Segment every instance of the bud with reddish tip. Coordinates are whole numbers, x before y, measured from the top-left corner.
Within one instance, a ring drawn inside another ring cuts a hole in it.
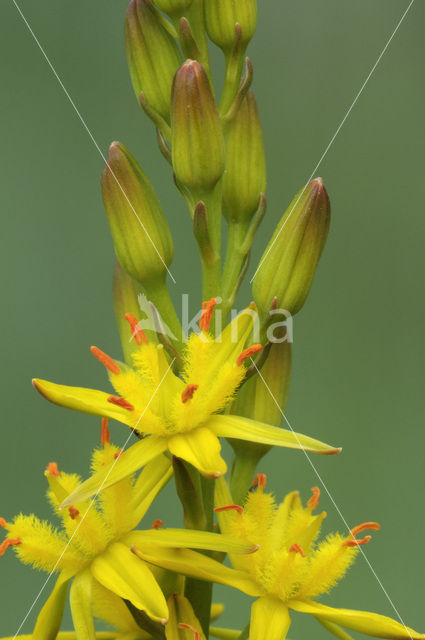
[[[273,303],[275,297],[278,309],[284,309],[293,315],[301,309],[308,295],[319,259],[327,237],[330,221],[330,204],[328,195],[321,179],[319,178],[312,181],[297,194],[278,225],[261,259],[253,280],[253,297],[263,317],[267,315]]]
[[[187,60],[178,70],[173,83],[171,123],[172,127],[172,164],[178,181],[190,189],[196,200],[202,200],[204,195],[210,193],[224,172],[224,143],[221,125],[216,105],[207,75],[202,67],[197,61]]]
[[[122,144],[115,142],[110,147],[107,164],[102,174],[101,183],[104,204],[110,226],[117,258],[123,268],[134,278],[144,284],[164,276],[173,259],[173,243],[167,222],[157,197],[150,183],[135,159]]]
[[[164,120],[169,123],[170,117],[171,89],[174,75],[181,63],[182,58],[175,40],[162,23],[161,16],[150,0],[131,0],[127,10],[125,26],[126,54],[133,86],[138,99],[142,91],[150,108],[159,113]]]
[[[208,35],[215,44],[225,51],[230,51],[235,42],[236,36],[236,31],[235,26],[237,22],[241,28],[241,43],[245,48],[252,38],[255,32],[257,21],[257,0],[204,0],[205,19]]]
[[[226,170],[223,177],[223,213],[229,222],[249,222],[258,208],[261,193],[265,193],[266,181],[266,169],[264,145],[262,131],[255,98],[253,93],[249,91],[243,100],[236,114],[226,127]]]

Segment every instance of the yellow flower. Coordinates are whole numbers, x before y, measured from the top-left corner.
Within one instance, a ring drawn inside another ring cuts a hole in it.
[[[393,639],[425,640],[425,635],[418,633],[387,617],[368,612],[332,608],[316,602],[314,598],[328,592],[343,576],[356,557],[360,545],[370,542],[370,534],[358,540],[355,536],[365,529],[378,530],[380,525],[371,521],[353,528],[347,537],[334,533],[321,542],[316,542],[325,513],[313,514],[319,503],[320,491],[316,486],[313,490],[313,495],[304,507],[297,492],[289,493],[280,505],[276,505],[272,496],[264,492],[265,476],[259,473],[256,480],[257,489],[249,493],[244,507],[232,504],[230,493],[223,478],[216,482],[216,500],[220,529],[238,539],[261,545],[255,554],[240,557],[230,554],[233,569],[193,551],[179,549],[173,557],[166,549],[153,559],[153,552],[146,548],[136,550],[139,557],[174,571],[235,587],[256,598],[251,610],[250,640],[284,640],[290,625],[290,609],[311,614],[340,639],[351,639],[340,626],[375,637]]]
[[[95,637],[93,615],[102,618],[122,632],[141,632],[123,601],[128,600],[138,609],[146,612],[153,620],[165,623],[168,618],[167,603],[152,569],[130,550],[135,543],[142,548],[147,543],[149,548],[184,547],[239,552],[251,552],[257,547],[213,532],[157,528],[158,522],[149,530],[134,530],[159,492],[171,477],[171,462],[164,456],[160,455],[150,462],[137,478],[129,476],[107,488],[93,501],[80,501],[65,509],[59,508],[64,499],[78,487],[81,481],[79,476],[58,471],[57,463],[49,463],[45,473],[49,483],[48,500],[63,523],[60,530],[34,516],[17,515],[11,523],[0,518],[0,524],[8,531],[8,537],[0,546],[0,556],[11,546],[22,562],[48,572],[60,572],[55,587],[39,615],[33,634],[34,640],[56,637],[59,630],[70,581],[70,602],[75,631],[89,640]],[[110,443],[107,419],[102,419],[102,447],[93,451],[92,466],[94,472],[118,461],[121,451]]]
[[[262,348],[259,344],[243,349],[251,332],[256,315],[255,305],[251,305],[231,322],[215,340],[209,333],[209,323],[215,303],[213,299],[203,305],[203,313],[200,320],[201,334],[192,333],[185,347],[183,372],[181,378],[174,374],[162,346],[148,342],[133,316],[127,315],[134,337],[139,345],[133,356],[134,364],[133,369],[112,359],[96,347],[92,347],[92,352],[106,367],[117,395],[89,389],[64,386],[41,380],[34,380],[35,388],[51,402],[87,413],[113,418],[150,437],[144,438],[129,448],[112,470],[106,467],[87,481],[63,503],[64,507],[94,495],[100,486],[108,486],[134,472],[155,457],[168,449],[170,453],[189,462],[207,477],[218,478],[226,472],[226,464],[220,454],[221,447],[219,437],[227,437],[259,443],[312,451],[324,454],[337,453],[341,451],[312,438],[238,416],[218,415],[233,398],[246,373],[245,360]]]

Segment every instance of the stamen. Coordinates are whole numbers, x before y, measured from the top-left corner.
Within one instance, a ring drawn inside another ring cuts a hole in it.
[[[259,344],[255,344],[242,351],[242,352],[237,359],[236,364],[240,367],[245,360],[261,350],[263,345]]]
[[[212,298],[208,301],[204,301],[202,304],[202,313],[199,322],[199,326],[202,331],[208,332],[210,328],[210,324],[212,316],[214,309],[217,304],[217,298]]]
[[[6,520],[4,518],[0,517],[0,527],[5,528],[6,528],[7,524]]]
[[[69,514],[71,519],[74,520],[78,517],[79,513],[80,513],[79,510],[74,507],[70,506],[72,507],[69,507]]]
[[[54,477],[58,477],[61,475],[60,474],[57,463],[55,462],[51,462],[47,465],[46,470],[47,472],[50,476]]]
[[[20,538],[16,538],[12,539],[11,538],[4,540],[0,545],[0,556],[3,556],[8,548],[14,546],[21,544],[22,542]]]
[[[376,531],[380,529],[380,527],[379,523],[375,522],[366,522],[356,526],[350,530],[351,535],[355,536],[360,532],[366,530],[376,530]]]
[[[290,547],[289,551],[292,552],[298,553],[304,558],[306,557],[305,553],[301,546],[297,543],[295,543]]]
[[[251,488],[250,486],[250,491],[256,487],[258,487],[258,489],[264,489],[266,486],[267,482],[267,478],[266,474],[262,473],[257,473],[255,477],[253,483]]]
[[[122,450],[117,451],[114,455],[114,459],[116,460],[125,452]]]
[[[179,623],[178,626],[180,629],[184,629],[192,631],[194,635],[193,640],[201,640],[201,636],[200,632],[196,630],[193,626],[185,623]]]
[[[188,384],[184,390],[181,395],[182,402],[185,403],[189,400],[192,399],[195,392],[198,388],[198,384]]]
[[[312,510],[316,509],[319,503],[320,497],[321,492],[319,487],[316,486],[311,488],[312,494],[312,495],[309,500],[308,499],[307,506]]]
[[[164,522],[160,519],[155,519],[153,523],[151,528],[153,529],[157,529],[161,528],[164,524]]]
[[[142,342],[148,344],[148,339],[146,335],[139,325],[138,320],[130,313],[126,313],[124,317],[129,323],[132,332],[132,336],[135,340],[138,345],[142,345]]]
[[[107,401],[115,405],[123,408],[129,410],[127,411],[132,411],[134,410],[134,406],[123,398],[118,396],[114,396],[112,395],[108,397]]]
[[[116,362],[109,356],[98,348],[93,345],[90,349],[95,358],[99,360],[108,370],[117,375],[120,374],[120,368]]]
[[[360,546],[366,544],[371,540],[372,536],[368,535],[361,539],[360,540],[354,539],[349,539],[345,540],[342,544],[343,547],[355,547]]]
[[[215,513],[218,513],[224,511],[234,510],[238,512],[238,514],[242,515],[243,513],[243,509],[244,508],[239,505],[233,504],[217,507],[214,510]]]
[[[100,440],[101,446],[105,447],[106,444],[110,444],[110,434],[108,426],[108,419],[104,417],[103,417],[101,421],[101,433]]]

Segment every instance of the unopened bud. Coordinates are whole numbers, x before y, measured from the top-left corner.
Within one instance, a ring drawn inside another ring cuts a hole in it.
[[[256,102],[253,94],[250,90],[243,100],[235,116],[229,123],[226,130],[226,170],[223,177],[223,213],[229,222],[249,222],[258,208],[261,193],[265,193],[266,179],[266,170],[263,137]]]
[[[197,61],[187,60],[178,70],[174,80],[172,94],[172,163],[178,181],[190,189],[196,200],[201,200],[204,194],[210,193],[224,172],[224,144],[222,130],[216,105],[207,75],[202,67]]]
[[[312,181],[297,194],[278,225],[261,259],[253,281],[253,296],[263,317],[267,315],[275,299],[277,309],[283,309],[293,315],[301,309],[308,295],[319,259],[327,237],[330,221],[330,204],[328,195],[321,179],[319,178]]]
[[[132,82],[137,98],[143,93],[145,99],[151,108],[156,111],[169,123],[170,119],[171,89],[174,75],[181,63],[182,58],[175,40],[163,25],[159,13],[150,0],[131,0],[126,14],[125,33],[127,59]]]
[[[192,3],[192,0],[154,0],[157,7],[172,18],[179,17],[183,14],[185,10],[189,8]]]
[[[173,258],[173,243],[167,222],[157,197],[150,183],[135,159],[125,147],[115,141],[110,147],[107,164],[102,174],[101,183],[104,204],[110,226],[117,258],[123,268],[134,278],[143,284],[157,279],[164,275]]]
[[[245,47],[254,35],[257,22],[257,0],[204,0],[205,16],[207,31],[210,38],[215,44],[225,51],[230,51],[235,42],[236,36],[236,31],[235,26],[237,22],[241,28],[241,43]]]

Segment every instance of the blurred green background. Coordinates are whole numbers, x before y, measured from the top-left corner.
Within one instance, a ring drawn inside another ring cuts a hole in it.
[[[365,551],[376,576],[361,556],[345,581],[323,602],[373,610],[396,617],[390,598],[406,623],[423,631],[424,509],[423,361],[425,186],[423,177],[425,84],[424,79],[424,3],[415,3],[319,170],[330,193],[333,209],[331,232],[308,303],[295,321],[294,370],[287,415],[295,429],[345,448],[339,457],[314,457],[313,462],[349,525],[376,519],[383,527]],[[48,461],[56,460],[61,468],[87,475],[89,450],[98,442],[99,420],[50,406],[30,387],[34,375],[59,382],[103,388],[106,376],[87,349],[94,343],[116,356],[120,355],[111,302],[112,246],[100,198],[99,177],[103,162],[30,35],[12,1],[1,4],[0,45],[2,104],[1,204],[2,220],[2,398],[0,514],[8,519],[21,510],[48,517],[43,470]],[[260,3],[258,35],[250,47],[268,157],[268,212],[255,246],[250,275],[279,217],[296,191],[304,184],[408,4],[403,0],[299,0],[295,3],[272,0]],[[104,153],[114,138],[126,144],[140,161],[156,187],[169,218],[177,248],[172,270],[178,283],[170,288],[177,304],[182,293],[190,293],[193,311],[200,303],[200,277],[189,217],[172,183],[169,169],[156,147],[153,129],[138,107],[128,78],[123,43],[125,1],[99,0],[64,2],[21,0],[21,8]],[[14,635],[46,577],[23,566],[9,552],[0,560],[1,635]],[[274,450],[261,465],[277,497],[297,487],[306,495],[318,479],[304,454]],[[220,587],[216,596],[231,603],[223,619],[228,626],[241,627],[247,619],[247,598]],[[179,523],[181,514],[168,489],[147,518],[163,517],[169,525]],[[327,638],[327,631],[297,615],[290,638]],[[345,527],[326,494],[321,501],[328,514],[325,530]],[[127,436],[121,426],[112,426],[117,445]],[[30,633],[39,602],[22,629]],[[240,298],[240,306],[251,298],[247,284]]]

